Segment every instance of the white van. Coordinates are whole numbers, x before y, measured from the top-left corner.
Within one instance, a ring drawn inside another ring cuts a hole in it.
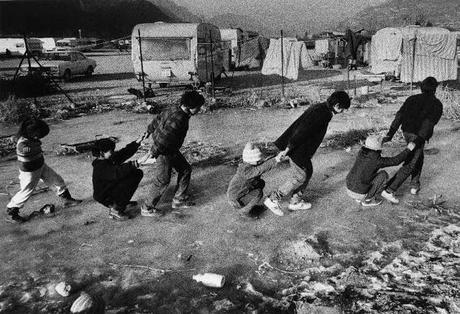
[[[212,72],[215,78],[219,78],[223,68],[223,56],[221,48],[221,38],[219,29],[215,25],[204,23],[169,23],[157,22],[135,25],[132,34],[132,60],[136,77],[141,81],[141,59],[139,45],[139,41],[142,49],[143,68],[146,80],[157,83],[162,87],[172,84],[179,84],[184,83],[189,84],[210,82]]]

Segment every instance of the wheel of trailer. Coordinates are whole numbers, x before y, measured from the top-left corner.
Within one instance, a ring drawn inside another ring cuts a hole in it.
[[[91,66],[89,66],[86,71],[85,74],[86,78],[87,77],[93,76],[92,75],[94,71],[94,68]]]
[[[159,87],[162,88],[166,88],[168,85],[168,83],[159,83]]]
[[[71,73],[70,69],[66,69],[63,76],[63,80],[66,82],[70,81],[72,76]]]

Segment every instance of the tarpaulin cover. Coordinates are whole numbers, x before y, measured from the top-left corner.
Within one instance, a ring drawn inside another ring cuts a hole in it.
[[[412,82],[419,82],[429,76],[435,77],[438,81],[457,80],[457,59],[458,61],[456,41],[457,35],[445,29],[433,27],[425,27],[411,26],[397,29],[384,29],[379,31],[372,39],[372,54],[371,61],[373,73],[393,72],[397,75],[400,75],[400,80],[405,83]]]
[[[235,56],[236,54],[235,66],[238,67],[259,68],[264,60],[266,51],[269,46],[269,39],[261,36],[245,42],[241,44],[239,48],[238,47],[234,48]]]
[[[281,56],[281,39],[270,39],[270,44],[262,69],[261,73],[265,75],[269,75],[273,74],[282,75],[282,68],[283,68],[284,76],[289,79],[296,80],[298,79],[298,74],[300,65],[304,70],[314,65],[304,42],[290,41],[283,40],[283,63]]]

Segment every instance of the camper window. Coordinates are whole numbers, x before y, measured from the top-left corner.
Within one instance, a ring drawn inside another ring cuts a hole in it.
[[[143,59],[147,61],[163,61],[186,60],[191,60],[190,45],[190,38],[142,38],[142,49]]]

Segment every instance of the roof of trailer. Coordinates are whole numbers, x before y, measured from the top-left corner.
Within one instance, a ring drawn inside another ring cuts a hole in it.
[[[200,24],[196,23],[171,23],[157,22],[155,23],[149,23],[139,24],[134,27],[133,32],[140,30],[142,37],[195,37],[197,34],[197,29]]]

